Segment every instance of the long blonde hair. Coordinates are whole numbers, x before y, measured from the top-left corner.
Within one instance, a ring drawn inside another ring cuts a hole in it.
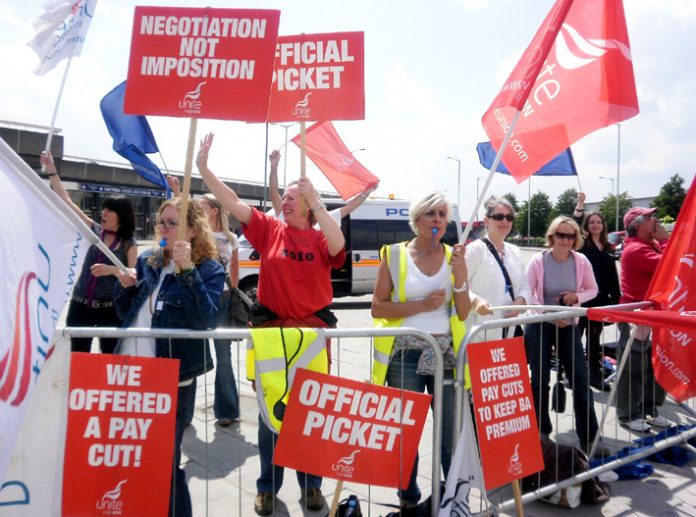
[[[194,230],[195,234],[191,240],[191,259],[194,264],[199,264],[208,259],[218,259],[218,254],[213,235],[205,213],[198,202],[194,200],[189,200],[187,212],[187,226]],[[172,207],[179,211],[181,207],[182,200],[180,196],[164,201],[158,210],[157,215],[157,224],[155,228],[155,245],[158,246],[162,237],[161,235],[159,222],[163,212],[168,207]],[[154,253],[148,258],[147,263],[153,267],[160,266],[166,266],[171,258],[169,250],[164,249],[161,253]]]
[[[215,225],[224,233],[228,240],[232,243],[235,241],[236,237],[229,229],[229,213],[221,204],[219,200],[211,193],[207,193],[203,195],[203,199],[210,205],[210,207],[218,210]],[[214,227],[211,231],[216,231]]]

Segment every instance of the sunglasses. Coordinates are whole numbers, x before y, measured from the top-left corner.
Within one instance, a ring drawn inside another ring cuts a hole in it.
[[[178,226],[178,221],[168,220],[162,220],[157,223],[157,224],[167,229],[172,229]]]
[[[561,240],[561,239],[574,240],[575,240],[577,234],[573,233],[554,232],[554,238]]]
[[[487,217],[496,221],[501,221],[505,220],[509,222],[513,222],[515,218],[515,216],[511,214],[507,214],[497,213],[496,214],[492,214]]]

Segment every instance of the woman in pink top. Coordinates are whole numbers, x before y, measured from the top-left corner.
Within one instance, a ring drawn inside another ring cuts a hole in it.
[[[572,387],[576,429],[582,450],[589,451],[598,429],[592,393],[589,389],[588,378],[588,369],[585,361],[576,318],[548,323],[536,323],[527,325],[525,332],[525,346],[530,367],[533,396],[540,432],[548,436],[553,429],[549,413],[549,390],[552,350],[555,346],[557,358],[566,373]],[[595,297],[598,290],[591,264],[585,256],[575,251],[583,247],[583,238],[578,226],[570,217],[560,216],[552,221],[546,233],[547,249],[533,256],[527,268],[527,274],[531,295],[531,302],[546,305],[558,305],[577,306]]]

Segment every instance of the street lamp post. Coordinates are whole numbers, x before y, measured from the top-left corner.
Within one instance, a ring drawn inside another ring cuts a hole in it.
[[[290,127],[298,123],[283,124],[279,123],[272,124],[277,125],[284,128],[285,133],[283,159],[284,157],[283,180],[283,189],[285,189],[287,182],[286,183],[287,177],[287,158],[288,150],[287,152],[288,138],[288,131]]]
[[[447,157],[447,159],[450,159],[456,161],[458,165],[457,173],[458,177],[457,188],[457,204],[458,210],[461,210],[460,198],[461,186],[461,160],[453,157]]]
[[[614,178],[602,176],[598,176],[599,179],[603,179],[611,181],[611,192],[613,196],[614,194],[614,186],[615,182]],[[619,219],[618,210],[618,192],[616,192],[617,200],[617,206],[616,211],[617,209],[616,218],[616,231],[618,231],[618,217]]]

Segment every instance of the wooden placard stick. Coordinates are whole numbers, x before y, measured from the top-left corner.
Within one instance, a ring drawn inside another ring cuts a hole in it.
[[[300,124],[301,146],[301,152],[300,173],[300,177],[306,177],[306,156],[305,152],[306,146],[306,139],[305,122],[301,120]]]
[[[195,144],[197,125],[197,118],[190,118],[189,134],[184,173],[184,177],[181,195],[181,202],[177,240],[185,240],[187,215],[188,207],[193,157],[193,153]],[[175,273],[180,273],[180,268],[178,263],[175,268]]]

